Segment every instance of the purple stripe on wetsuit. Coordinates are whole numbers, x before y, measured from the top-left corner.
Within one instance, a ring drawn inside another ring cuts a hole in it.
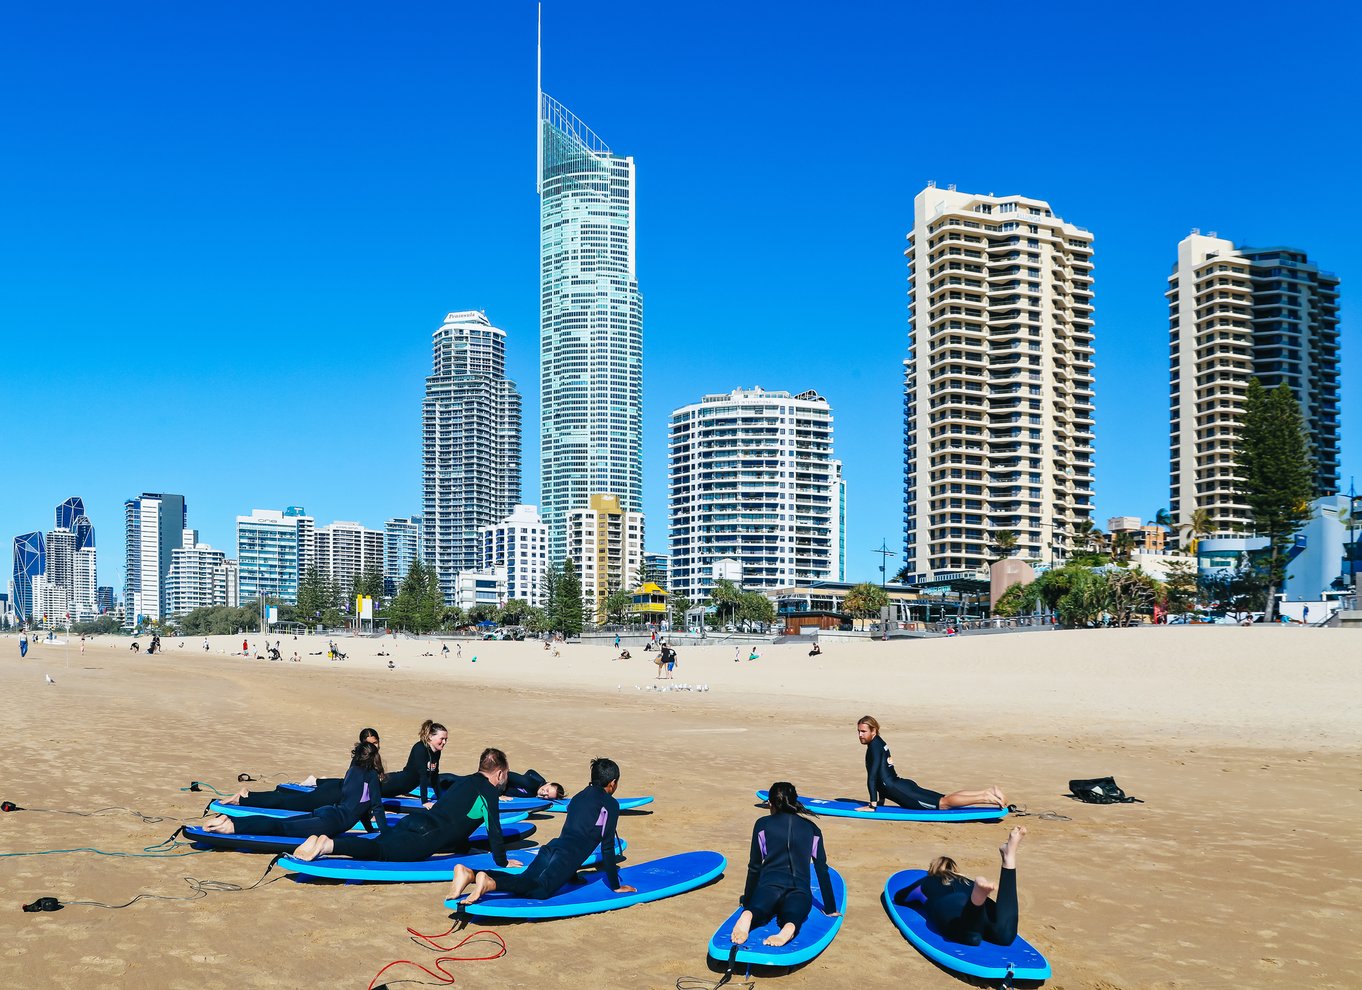
[[[758,832],[757,840],[763,861],[767,858],[767,849],[764,829]]]
[[[601,835],[604,836],[608,819],[608,813],[606,809],[602,808],[598,817],[597,824],[601,831]]]
[[[821,836],[815,835],[812,841],[812,856],[816,861],[818,854],[818,849],[820,837]]]

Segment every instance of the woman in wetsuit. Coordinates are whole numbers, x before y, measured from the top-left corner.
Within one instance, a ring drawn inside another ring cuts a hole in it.
[[[448,741],[448,730],[441,724],[427,718],[420,727],[418,741],[413,745],[404,769],[389,774],[384,796],[392,796],[416,792],[423,803],[434,802],[442,788],[439,773],[440,756]]]
[[[276,788],[266,791],[252,791],[244,786],[236,795],[220,799],[217,803],[253,807],[310,812],[327,805],[338,803],[341,799],[342,778],[320,778],[310,777],[302,783],[313,786],[311,790],[300,790],[293,788]],[[377,748],[381,744],[376,729],[365,727],[358,733],[358,741],[370,743]],[[384,789],[384,796],[390,796],[387,792],[387,780],[380,760],[377,765],[380,787]]]
[[[382,811],[379,778],[380,759],[378,747],[372,743],[359,742],[352,749],[351,766],[342,782],[338,801],[318,808],[309,815],[287,818],[252,815],[235,818],[221,815],[202,826],[207,831],[228,834],[292,836],[303,840],[314,835],[336,836],[361,822],[366,831],[383,831],[386,827],[386,817]]]
[[[954,860],[944,856],[933,860],[926,877],[895,893],[895,903],[906,904],[910,893],[919,887],[926,900],[926,914],[933,927],[949,940],[969,945],[977,945],[984,941],[1003,946],[1011,945],[1017,935],[1019,916],[1016,880],[1016,861],[1017,849],[1027,830],[1019,825],[1011,829],[1008,839],[999,849],[1002,862],[997,884],[980,875],[972,881],[959,874]],[[996,890],[996,899],[988,898]]]
[[[928,790],[919,786],[915,781],[897,776],[888,746],[880,735],[880,725],[874,717],[866,715],[857,722],[858,740],[867,747],[866,755],[867,783],[870,802],[857,810],[873,812],[887,800],[913,810],[937,810],[973,806],[996,807],[1007,807],[1005,795],[996,785],[980,790],[962,790],[947,794]]]
[[[754,824],[746,886],[741,902],[745,909],[739,917],[730,936],[734,944],[745,944],[753,925],[759,927],[775,916],[781,926],[780,930],[763,941],[765,945],[780,946],[790,941],[813,908],[809,875],[811,862],[818,876],[821,898],[827,915],[835,918],[839,913],[829,873],[821,830],[808,818],[792,783],[781,781],[772,784],[768,794],[771,813]]]

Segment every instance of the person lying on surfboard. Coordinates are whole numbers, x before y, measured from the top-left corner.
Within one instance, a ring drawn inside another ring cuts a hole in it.
[[[870,802],[857,810],[872,813],[887,800],[906,808],[917,810],[943,810],[953,808],[977,806],[1007,808],[1006,797],[996,785],[980,790],[962,790],[944,794],[922,788],[914,780],[899,777],[895,770],[888,746],[880,735],[880,725],[874,717],[867,715],[858,720],[857,733],[860,743],[867,747],[866,757],[867,783]]]

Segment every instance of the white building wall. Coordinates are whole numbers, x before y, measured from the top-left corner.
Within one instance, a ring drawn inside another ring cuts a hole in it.
[[[74,621],[91,621],[99,615],[97,585],[97,552],[95,546],[88,546],[75,552],[72,597],[72,617]]]
[[[479,569],[485,571],[498,566],[506,570],[506,600],[523,600],[535,606],[544,606],[547,600],[545,574],[548,564],[548,532],[538,513],[537,506],[517,505],[507,517],[500,522],[481,528],[482,542],[479,558]]]

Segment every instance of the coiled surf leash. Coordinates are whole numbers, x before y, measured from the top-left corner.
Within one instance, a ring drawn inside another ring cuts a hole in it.
[[[1014,817],[1035,817],[1043,821],[1072,821],[1073,819],[1056,811],[1030,812],[1027,805],[1020,806],[1013,804],[1007,806],[1008,813]]]
[[[205,781],[192,780],[188,786],[179,788],[180,792],[193,792],[197,793],[207,789],[220,797],[231,796]],[[287,776],[287,774],[280,773],[272,774],[262,774],[258,777],[254,776],[247,772],[237,774],[237,783],[261,782],[268,780]]]
[[[213,892],[242,892],[256,889],[266,883],[266,879],[280,857],[276,855],[272,858],[259,878],[248,886],[217,880],[205,880],[187,876],[182,878],[190,887],[192,894],[181,896],[141,893],[124,903],[116,904],[85,900],[62,901],[50,896],[37,898],[34,902],[22,905],[22,910],[26,913],[51,912],[72,906],[83,906],[114,910],[126,908],[143,900],[182,901],[198,900]],[[281,874],[268,882],[272,883],[283,878]]]
[[[446,964],[457,962],[488,961],[494,960],[507,954],[508,948],[502,936],[494,931],[484,929],[473,931],[453,945],[443,945],[438,940],[446,938],[461,930],[466,922],[458,919],[447,932],[434,935],[423,934],[410,927],[406,929],[411,941],[434,952],[449,953],[438,957],[431,964],[433,969],[412,960],[402,959],[391,961],[381,968],[369,983],[367,990],[390,990],[392,984],[376,982],[391,968],[400,965],[409,965],[421,970],[434,979],[436,983],[412,978],[392,981],[396,983],[414,982],[424,985],[453,986],[456,976],[446,968]],[[454,955],[465,946],[476,946],[480,944],[494,946],[487,955]]]
[[[191,822],[200,820],[204,815],[188,818],[166,815],[149,815],[125,806],[116,806],[87,811],[64,809],[26,808],[7,800],[0,802],[0,813],[34,812],[60,814],[82,817],[93,817],[116,813],[126,813],[141,819],[145,824],[159,824],[166,821]]]

